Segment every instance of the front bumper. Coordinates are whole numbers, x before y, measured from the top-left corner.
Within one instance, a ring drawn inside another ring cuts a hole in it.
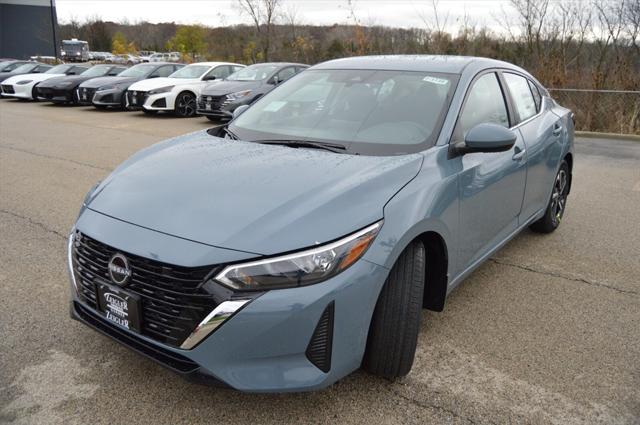
[[[230,120],[233,118],[233,113],[236,108],[246,103],[239,100],[235,102],[228,100],[227,96],[215,96],[203,95],[198,97],[197,104],[197,109],[196,114],[204,116],[209,116],[217,118],[223,121]]]
[[[167,92],[156,94],[149,94],[149,92],[135,91],[126,91],[126,105],[128,109],[133,110],[164,111],[174,111],[175,95],[171,92]]]
[[[385,268],[362,259],[344,272],[325,282],[307,287],[268,291],[254,299],[193,348],[189,350],[172,347],[105,321],[101,315],[81,301],[73,289],[72,294],[72,313],[73,317],[181,374],[199,380],[219,382],[239,390],[257,392],[280,392],[314,390],[328,386],[360,367],[366,344],[369,325],[378,295],[389,271]],[[77,225],[80,231],[94,233],[93,237],[137,255],[152,246],[157,259],[173,264],[197,261],[210,264],[210,247],[164,235],[111,219],[86,209]],[[333,311],[333,332],[330,351],[330,367],[326,372],[310,361],[307,351],[317,326],[331,304]],[[216,254],[229,254],[217,248]]]
[[[115,106],[119,107],[123,104],[122,102],[123,90],[112,89],[114,90],[109,90],[99,91],[95,92],[91,104],[99,106]]]
[[[7,92],[8,87],[2,87],[2,96],[7,97],[23,99],[32,99],[32,92],[34,84],[26,84],[22,85],[15,84],[11,85],[13,93]],[[5,86],[10,86],[8,85],[2,85]]]
[[[63,89],[47,87],[36,87],[36,93],[39,100],[48,101],[56,103],[65,103],[72,102],[73,98],[73,89]]]

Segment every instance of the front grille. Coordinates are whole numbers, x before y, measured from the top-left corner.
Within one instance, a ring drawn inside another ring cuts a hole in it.
[[[129,106],[138,108],[142,107],[145,103],[149,96],[148,92],[138,91],[127,91],[127,101]]]
[[[206,109],[206,104],[209,103],[211,104],[211,111],[216,111],[220,110],[225,106],[231,102],[226,95],[222,96],[217,96],[203,95],[198,98],[197,109],[199,111],[207,112],[210,109]]]
[[[89,88],[83,87],[78,89],[77,96],[80,104],[91,104],[95,93],[97,89],[91,88]]]
[[[219,267],[211,266],[191,268],[171,265],[122,252],[78,232],[76,232],[73,253],[73,265],[82,301],[92,308],[97,310],[97,293],[95,287],[97,281],[110,282],[107,266],[112,256],[119,252],[127,257],[132,273],[129,283],[123,288],[129,292],[139,295],[141,299],[141,333],[159,342],[176,347],[180,346],[196,327],[217,305],[213,297],[202,288],[209,275],[216,271]]]
[[[68,96],[68,92],[64,90],[60,89],[56,89],[48,87],[37,87],[36,89],[38,97],[41,97],[47,99],[59,98]]]
[[[6,85],[2,85],[1,88],[3,93],[8,94],[15,94],[14,88],[12,85],[8,85],[8,84]]]

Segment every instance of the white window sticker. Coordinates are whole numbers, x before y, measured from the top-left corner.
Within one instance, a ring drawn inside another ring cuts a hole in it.
[[[449,83],[450,82],[446,79],[439,78],[431,76],[427,76],[423,78],[423,82],[424,81],[439,85],[445,85]]]
[[[283,107],[285,106],[287,102],[285,101],[274,101],[267,105],[264,109],[264,111],[270,112],[274,112],[278,111]]]

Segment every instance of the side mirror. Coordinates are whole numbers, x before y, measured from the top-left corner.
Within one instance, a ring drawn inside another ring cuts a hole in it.
[[[483,123],[477,125],[468,131],[464,142],[455,144],[456,151],[460,154],[479,152],[502,152],[510,150],[513,146],[517,138],[516,134],[511,130],[499,125],[491,123]]]
[[[216,80],[216,76],[214,75],[210,75],[212,76],[207,76],[203,77],[202,81],[211,81]]]
[[[71,71],[66,74],[67,75],[76,75],[76,72],[75,71]]]
[[[233,111],[233,113],[232,118],[235,119],[236,118],[249,108],[249,105],[242,105],[238,107]]]

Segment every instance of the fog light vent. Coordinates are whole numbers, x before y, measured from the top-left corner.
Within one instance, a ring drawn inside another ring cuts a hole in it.
[[[307,358],[317,367],[325,373],[329,372],[331,365],[331,360],[332,344],[334,321],[334,302],[332,301],[325,309],[317,324],[306,351]]]

